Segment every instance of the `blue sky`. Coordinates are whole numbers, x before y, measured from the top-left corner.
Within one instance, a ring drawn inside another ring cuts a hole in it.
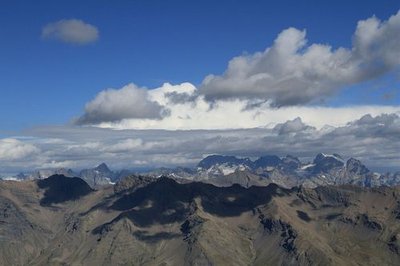
[[[358,20],[367,18],[373,15],[385,19],[396,12],[400,7],[399,1],[332,1],[328,4],[316,1],[120,1],[17,1],[0,1],[0,36],[0,74],[0,131],[12,131],[42,124],[64,124],[83,112],[84,105],[100,91],[106,88],[119,88],[131,82],[151,88],[159,86],[164,82],[179,83],[187,81],[197,85],[210,73],[221,74],[225,69],[228,61],[234,56],[263,50],[270,45],[280,31],[291,26],[301,29],[306,29],[309,42],[328,43],[334,47],[351,46],[351,36]],[[79,46],[41,39],[41,30],[47,23],[70,18],[77,18],[96,26],[101,34],[98,41],[85,46]],[[344,90],[335,98],[329,99],[328,103],[333,105],[370,103],[389,104],[400,104],[398,95],[383,101],[382,92],[393,93],[393,87],[398,89],[399,81],[390,76],[380,89],[365,92],[363,84],[349,91]],[[373,84],[366,84],[373,89]]]
[[[113,168],[148,168],[160,166],[191,166],[211,153],[255,157],[265,154],[294,155],[310,161],[319,152],[340,154],[345,158],[356,157],[374,169],[400,169],[400,1],[292,1],[104,1],[0,1],[0,174],[38,169],[64,167],[78,169],[94,166],[105,161]]]

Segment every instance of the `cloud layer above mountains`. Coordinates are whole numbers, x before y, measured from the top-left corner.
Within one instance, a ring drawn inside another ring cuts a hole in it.
[[[371,106],[343,107],[335,108],[318,106],[317,104],[338,92],[345,87],[374,79],[399,70],[400,60],[400,11],[384,22],[375,17],[359,21],[352,37],[352,47],[335,49],[326,44],[307,44],[306,31],[290,28],[281,32],[272,45],[262,52],[235,57],[230,61],[226,70],[222,75],[208,75],[197,88],[192,84],[188,83],[173,85],[167,83],[158,88],[152,89],[140,88],[134,84],[130,84],[120,89],[108,89],[101,92],[91,101],[86,104],[84,114],[75,121],[80,125],[85,124],[118,129],[219,129],[260,127],[289,120],[299,116],[306,122],[314,126],[321,127],[327,124],[339,126],[368,113],[375,115],[400,111],[400,107]]]
[[[82,168],[96,165],[103,161],[109,163],[112,168],[130,168],[168,166],[181,166],[194,165],[205,156],[211,154],[223,154],[254,157],[267,154],[276,154],[280,156],[291,154],[310,161],[318,152],[337,153],[346,158],[353,157],[360,159],[370,167],[377,168],[397,168],[400,164],[398,153],[400,149],[400,116],[395,114],[387,114],[378,116],[366,115],[359,119],[340,127],[325,127],[318,129],[306,124],[299,118],[276,125],[270,128],[255,128],[251,129],[171,131],[161,130],[116,130],[88,127],[41,127],[25,132],[31,138],[0,139],[0,165],[4,172],[60,167]],[[9,153],[12,147],[17,147],[18,152]]]

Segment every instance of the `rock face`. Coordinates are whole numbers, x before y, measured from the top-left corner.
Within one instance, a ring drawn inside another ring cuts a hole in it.
[[[364,175],[369,173],[370,171],[366,166],[361,163],[362,162],[353,158],[351,158],[347,161],[346,166],[348,173],[355,175]]]
[[[114,174],[108,167],[105,163],[103,163],[94,168],[82,170],[79,175],[82,179],[86,181],[91,187],[96,188],[100,186],[110,184],[110,183],[113,178]]]
[[[324,173],[328,172],[332,169],[334,168],[343,167],[344,165],[343,159],[338,155],[337,154],[331,155],[327,155],[320,153],[315,157],[314,162],[313,160],[314,165],[312,169],[314,173]]]
[[[254,168],[256,169],[260,168],[275,167],[282,163],[282,161],[278,156],[274,155],[266,155],[257,159],[254,163]]]
[[[219,187],[209,184],[195,182],[182,184],[165,177],[154,179],[137,176],[128,177],[113,188],[105,187],[93,192],[83,180],[59,176],[53,176],[48,179],[22,182],[0,181],[0,255],[4,264],[13,265],[318,265],[399,265],[400,205],[400,189],[396,187],[366,188],[352,185],[286,189],[274,184],[262,187],[245,188],[241,186]]]
[[[198,167],[200,168],[207,169],[215,165],[227,164],[228,165],[240,165],[240,164],[248,166],[252,166],[252,162],[247,158],[243,159],[237,158],[234,156],[213,155],[210,155],[199,162]]]
[[[117,194],[122,193],[127,191],[131,191],[140,187],[146,186],[147,185],[155,181],[157,179],[150,177],[146,176],[142,176],[130,175],[124,178],[118,182],[114,185],[114,192]]]

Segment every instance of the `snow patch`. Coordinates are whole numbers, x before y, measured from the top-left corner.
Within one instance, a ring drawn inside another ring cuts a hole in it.
[[[299,169],[303,170],[306,170],[307,169],[315,166],[315,164],[306,164],[308,165],[304,165]]]
[[[332,154],[327,154],[321,153],[323,157],[324,156],[326,159],[328,157],[333,158],[339,161],[344,162],[342,161],[344,160],[339,157]]]

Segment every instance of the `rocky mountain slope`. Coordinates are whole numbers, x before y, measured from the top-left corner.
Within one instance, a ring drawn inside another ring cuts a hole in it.
[[[219,187],[209,184],[194,182],[182,184],[165,177],[158,178],[130,176],[115,185],[93,191],[83,180],[58,175],[47,179],[19,182],[0,180],[0,256],[4,265],[310,265],[400,265],[400,187],[366,188],[348,185],[311,188],[300,187],[286,189],[274,184],[262,187],[245,188],[241,186]]]

